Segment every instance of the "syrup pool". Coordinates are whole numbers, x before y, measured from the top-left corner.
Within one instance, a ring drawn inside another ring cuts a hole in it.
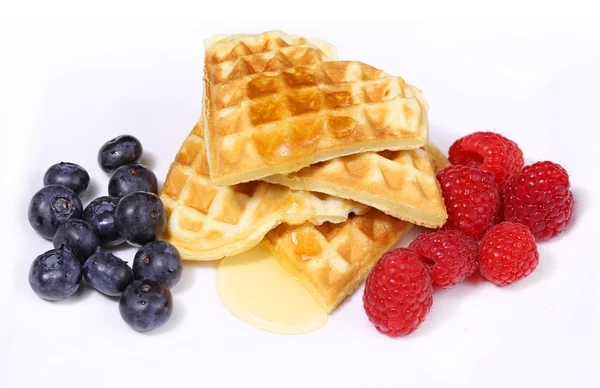
[[[225,258],[217,266],[217,289],[222,302],[228,310],[241,320],[260,329],[279,334],[302,334],[318,329],[326,323],[327,315],[298,280],[289,275],[266,247],[261,244],[251,250],[235,256]]]

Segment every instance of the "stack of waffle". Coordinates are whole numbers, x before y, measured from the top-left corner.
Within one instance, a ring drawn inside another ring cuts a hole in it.
[[[397,242],[415,224],[433,228],[442,226],[448,218],[435,173],[448,163],[440,152],[428,142],[429,133],[426,103],[420,90],[397,77],[361,62],[337,60],[335,47],[323,41],[272,31],[257,35],[216,36],[205,43],[203,115],[181,147],[169,171],[161,194],[169,219],[163,239],[175,245],[185,260],[215,260],[243,252],[264,241],[285,269],[297,277],[328,313],[356,288],[382,254]]]

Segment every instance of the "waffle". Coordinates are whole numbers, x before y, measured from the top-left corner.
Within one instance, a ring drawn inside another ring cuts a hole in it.
[[[446,208],[436,176],[436,168],[435,163],[429,152],[422,148],[412,150],[372,152],[342,157],[319,163],[302,169],[297,172],[286,175],[277,175],[265,178],[266,181],[287,186],[293,189],[320,192],[356,201],[376,208],[394,217],[425,227],[436,228],[443,226],[447,218]],[[427,148],[433,152],[439,152],[435,146],[429,144]]]
[[[266,234],[265,242],[280,263],[289,273],[298,278],[315,299],[328,313],[332,311],[350,294],[355,290],[381,256],[406,234],[412,228],[412,224],[387,215],[376,209],[370,208],[362,215],[351,215],[347,221],[337,224],[325,223],[317,227],[309,223],[293,226],[283,224]],[[436,148],[432,154],[437,172],[449,164],[445,157]]]
[[[265,242],[282,266],[293,276],[298,278],[303,285],[323,308],[328,313],[334,310],[344,298],[355,290],[381,256],[408,232],[413,225],[385,214],[371,207],[368,212],[362,215],[352,215],[346,222],[335,224],[327,223],[317,226],[307,223],[295,226],[281,225],[269,232],[266,236]]]
[[[298,224],[308,221],[316,224],[345,221],[351,212],[359,213],[365,210],[366,206],[346,200],[318,193],[311,193],[292,190],[286,187],[262,182],[253,182],[227,187],[214,185],[210,182],[204,142],[204,121],[201,119],[184,142],[168,172],[161,195],[168,217],[167,228],[161,239],[171,243],[177,247],[183,259],[205,261],[218,259],[240,253],[251,248],[259,243],[267,232],[284,222],[291,224]]]
[[[292,172],[314,163],[342,156],[369,151],[412,149],[425,145],[428,137],[427,105],[420,90],[397,77],[363,63],[354,61],[333,61],[325,54],[331,51],[330,46],[273,30],[260,35],[237,35],[221,39],[215,38],[206,42],[204,77],[205,90],[204,105],[208,160],[212,182],[222,185],[235,184],[259,179],[267,176]]]

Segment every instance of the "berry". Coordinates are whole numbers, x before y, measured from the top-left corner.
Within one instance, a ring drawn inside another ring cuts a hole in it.
[[[449,150],[449,158],[450,162],[456,165],[464,165],[476,168],[479,168],[492,174],[497,184],[501,187],[508,178],[515,173],[521,170],[524,164],[523,156],[522,152],[516,143],[499,134],[491,132],[476,132],[459,139],[453,143]]]
[[[429,312],[432,304],[432,284],[427,268],[417,253],[413,249],[399,248],[384,254],[367,277],[363,299],[364,308],[369,319],[375,326],[378,331],[391,337],[407,335],[414,331],[424,320]]]
[[[69,188],[79,195],[83,194],[86,190],[89,184],[90,178],[86,170],[77,164],[66,162],[60,162],[50,167],[45,174],[43,180],[44,186],[53,185],[53,184],[65,186]]]
[[[574,204],[573,193],[569,190],[570,184],[567,172],[559,165],[545,160],[526,167],[519,173],[512,176],[502,189],[503,207],[502,212],[504,221],[516,222],[528,226],[537,241],[547,240],[559,234],[567,228],[572,219]]]
[[[110,253],[106,252],[98,252],[88,258],[83,267],[83,277],[90,286],[103,293],[110,296],[120,296],[128,285],[134,281],[134,275],[132,270],[125,261]]]
[[[64,299],[76,292],[80,285],[81,273],[81,265],[75,256],[67,251],[59,249],[52,249],[38,256],[33,262],[30,268],[29,275],[29,283],[31,287],[37,295],[44,299],[52,301],[56,301]]]
[[[425,233],[418,236],[408,247],[414,249],[424,260],[426,264],[430,264],[430,275],[434,284],[444,288],[450,287],[460,282],[470,275],[477,269],[478,243],[457,230],[446,230],[429,233]]]
[[[496,225],[488,232],[480,242],[479,255],[480,270],[482,275],[491,282],[499,286],[504,286],[512,283],[529,275],[537,267],[539,256],[534,237],[526,226],[520,224],[509,222],[505,222]]]
[[[83,264],[87,258],[99,250],[100,246],[100,239],[95,229],[89,224],[84,221],[77,219],[71,219],[59,227],[53,239],[54,248],[64,249],[70,252]]]
[[[110,246],[121,244],[124,240],[119,234],[117,230],[114,218],[114,213],[120,198],[105,196],[94,199],[84,210],[82,219],[94,227],[97,231],[101,241],[101,245]]]
[[[153,241],[146,244],[139,249],[135,256],[133,264],[133,270],[136,279],[147,279],[156,281],[171,288],[179,282],[182,272],[182,264],[179,253],[175,247],[169,243],[162,241]]]
[[[128,325],[135,330],[143,332],[157,328],[165,324],[171,316],[173,307],[171,293],[167,287],[151,280],[137,280],[130,284],[125,290],[120,300],[119,309],[121,316]]]
[[[117,197],[122,197],[135,192],[150,192],[158,195],[158,188],[157,179],[154,173],[149,169],[143,165],[139,164],[129,164],[116,169],[109,181],[108,191],[110,196]]]
[[[36,232],[46,239],[52,239],[59,227],[70,219],[75,218],[80,218],[83,207],[81,201],[74,191],[64,186],[54,185],[49,185],[38,191],[31,199],[28,210],[28,218],[31,225]]]
[[[448,214],[448,219],[445,225],[446,229],[456,229],[462,232],[467,236],[479,240],[493,224],[500,205],[500,197],[498,188],[490,174],[476,168],[465,166],[450,166],[438,173],[437,177],[440,183]]]
[[[143,152],[143,148],[139,140],[130,135],[121,135],[109,141],[102,146],[98,154],[98,163],[104,172],[111,173],[119,167],[124,165],[138,162],[141,158]]]
[[[130,244],[136,246],[141,246],[149,242],[154,240],[163,233],[166,228],[166,213],[163,205],[160,199],[157,195],[145,192],[135,192],[124,197],[120,200],[115,211],[115,221],[119,234]]]

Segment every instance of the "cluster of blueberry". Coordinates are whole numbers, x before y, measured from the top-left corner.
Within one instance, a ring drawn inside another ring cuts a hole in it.
[[[158,186],[155,174],[142,164],[138,164],[143,152],[142,144],[135,137],[124,135],[111,140],[103,145],[98,154],[98,161],[102,169],[111,175],[108,188],[109,196],[96,197],[84,210],[80,197],[87,189],[90,179],[89,174],[78,164],[61,162],[50,167],[44,176],[44,187],[36,193],[30,201],[28,216],[31,226],[43,237],[53,241],[54,248],[38,256],[32,264],[29,273],[29,284],[36,294],[45,300],[57,301],[68,297],[78,290],[82,277],[88,285],[109,296],[120,296],[119,310],[126,323],[137,331],[147,331],[161,326],[168,321],[172,312],[172,299],[170,289],[181,279],[182,263],[177,249],[169,243],[156,240],[166,229],[166,215],[164,207],[158,195]],[[132,267],[110,252],[100,251],[100,247],[115,246],[125,241],[134,246],[141,247],[135,256]]]

